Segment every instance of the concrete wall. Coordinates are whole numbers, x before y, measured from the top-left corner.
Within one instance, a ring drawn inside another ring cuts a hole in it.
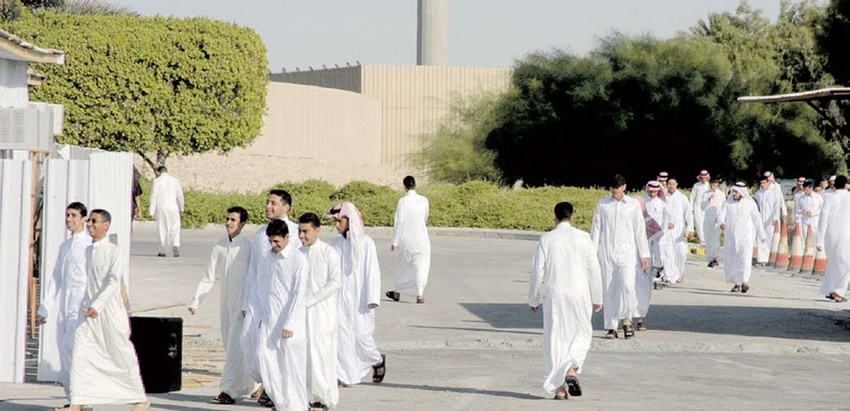
[[[359,91],[363,96],[379,101],[382,119],[380,129],[380,163],[391,165],[409,165],[409,155],[421,149],[421,136],[436,130],[442,120],[449,114],[451,105],[455,100],[484,92],[501,91],[508,89],[512,69],[435,66],[394,66],[366,65],[361,66],[302,72],[272,74],[271,88],[278,82],[306,84],[352,91]],[[299,122],[314,124],[312,116],[322,116],[323,105],[318,105],[315,112],[308,107],[301,107],[303,117],[291,117],[289,128],[297,128]],[[269,107],[270,121],[279,121],[275,118],[280,115],[279,101],[272,97],[270,88]],[[293,94],[286,104],[298,107],[298,96]],[[334,123],[341,120],[330,116],[328,127],[334,127]],[[357,99],[340,104],[358,104]],[[327,97],[344,95],[334,94]]]
[[[284,83],[269,82],[267,102],[268,109],[261,134],[246,151],[251,154],[278,156],[288,158],[308,158],[366,164],[381,164],[381,105],[378,100],[355,93],[333,89]]]
[[[363,66],[362,94],[381,100],[383,112],[382,137],[382,164],[403,165],[409,164],[409,154],[417,152],[421,149],[421,135],[435,131],[441,122],[449,114],[451,105],[456,100],[485,92],[506,90],[509,86],[511,73],[510,69],[434,66]]]

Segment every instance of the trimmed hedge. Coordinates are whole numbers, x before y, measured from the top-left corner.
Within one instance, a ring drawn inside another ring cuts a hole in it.
[[[492,183],[481,181],[471,181],[461,185],[441,184],[429,184],[419,188],[417,192],[428,197],[431,204],[429,227],[464,227],[548,231],[554,226],[553,209],[556,202],[569,201],[575,206],[575,226],[589,231],[595,204],[608,194],[608,190],[567,187],[542,187],[517,190],[502,188]],[[337,202],[350,201],[360,209],[366,225],[375,227],[392,226],[396,203],[403,195],[403,191],[362,181],[352,182],[338,189],[323,180],[311,180],[303,183],[283,183],[272,188],[286,189],[293,196],[293,206],[289,216],[294,220],[303,213],[312,212],[322,217],[325,224],[331,224],[330,220],[324,218],[324,213]],[[209,223],[222,224],[228,207],[239,205],[247,209],[250,215],[249,223],[265,224],[265,203],[267,192],[252,194],[227,193],[215,194],[190,189],[185,191],[186,207],[183,220],[184,228],[199,228]],[[143,192],[142,199],[143,215],[147,218],[151,181],[142,180]]]

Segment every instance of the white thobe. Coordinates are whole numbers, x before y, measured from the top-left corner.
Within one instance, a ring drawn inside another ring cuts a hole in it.
[[[258,227],[252,242],[249,266],[245,282],[244,299],[242,309],[245,313],[244,321],[241,336],[241,341],[244,363],[249,376],[257,382],[261,382],[257,361],[257,354],[256,350],[259,327],[255,313],[260,302],[258,293],[256,280],[259,266],[268,263],[267,258],[271,253],[271,248],[266,231],[268,224]],[[302,246],[298,233],[298,225],[290,221],[286,215],[282,221],[286,222],[289,232],[289,241],[286,247],[298,249]]]
[[[140,375],[138,361],[134,347],[130,340],[130,322],[120,290],[124,275],[121,262],[120,249],[105,238],[95,242],[86,249],[87,267],[87,291],[82,306],[94,308],[98,314],[93,318],[82,315],[75,336],[70,375],[70,400],[72,404],[126,404],[143,402],[146,398]]]
[[[392,245],[397,247],[398,256],[397,261],[396,283],[394,291],[411,296],[423,296],[429,275],[431,246],[426,225],[429,215],[430,206],[428,199],[411,189],[398,201],[395,213]]]
[[[718,217],[718,224],[725,224],[725,239],[723,249],[723,260],[725,280],[729,283],[741,283],[749,281],[752,268],[753,247],[755,239],[765,239],[765,232],[755,202],[748,198],[743,198],[739,201],[730,198],[724,205]]]
[[[167,173],[162,173],[159,177],[155,178],[152,184],[149,213],[151,217],[156,221],[158,229],[160,244],[160,253],[171,252],[173,247],[180,247],[181,214],[184,210],[184,196],[182,188],[179,181],[175,177],[171,176]]]
[[[713,191],[707,191],[703,196],[700,206],[704,211],[704,232],[706,237],[705,248],[705,253],[706,261],[714,261],[720,256],[721,248],[720,238],[722,233],[717,218],[724,204],[726,198],[722,190],[718,188]]]
[[[760,189],[761,194],[756,196],[759,201],[758,206],[762,230],[770,236],[763,241],[757,241],[758,253],[757,262],[764,263],[768,262],[772,241],[769,241],[772,237],[774,233],[774,224],[787,215],[787,211],[781,189],[777,183],[771,183],[770,187],[766,190]]]
[[[220,382],[220,390],[235,398],[249,393],[255,384],[249,376],[245,366],[241,344],[241,335],[244,322],[241,312],[244,300],[245,284],[250,258],[252,242],[243,235],[239,235],[234,238],[224,238],[214,245],[209,261],[189,306],[195,310],[209,293],[213,287],[217,278],[222,282],[220,297],[220,318],[221,336],[226,355]]]
[[[820,216],[818,233],[816,244],[824,249],[827,256],[827,266],[820,293],[827,295],[834,292],[844,297],[850,278],[850,230],[850,193],[845,189],[838,189],[825,202]]]
[[[42,340],[41,349],[59,353],[58,371],[60,382],[65,390],[65,395],[69,395],[70,384],[69,377],[74,334],[79,321],[83,299],[86,293],[87,276],[85,250],[92,242],[91,237],[84,228],[81,232],[75,233],[61,244],[53,271],[51,276],[46,276],[42,285],[43,292],[42,299],[37,311],[38,315],[46,319],[46,323],[42,327],[43,332],[48,327],[52,328],[56,340],[50,341]]]
[[[693,220],[691,224],[696,229],[696,234],[702,246],[705,246],[705,234],[703,229],[704,225],[704,211],[700,206],[700,201],[702,200],[704,193],[710,190],[710,186],[708,182],[696,182],[691,190],[689,200],[693,214]]]
[[[812,242],[817,237],[818,221],[824,202],[823,198],[820,194],[812,192],[810,195],[803,194],[797,197],[795,203],[795,224],[800,224],[802,236],[803,244],[806,244],[806,240],[808,233],[808,228],[811,227],[813,235]]]
[[[365,233],[360,240],[362,244],[359,267],[352,267],[352,249],[350,240],[340,235],[332,241],[332,246],[340,253],[342,270],[342,283],[340,291],[339,308],[338,379],[348,385],[357,384],[369,373],[373,365],[381,362],[382,358],[374,339],[375,319],[374,309],[369,308],[369,304],[380,304],[381,273],[374,241]]]
[[[339,290],[341,286],[341,263],[338,251],[318,238],[312,246],[303,246],[301,250],[309,260],[311,271],[306,292],[308,353],[307,388],[310,402],[319,402],[331,408],[337,405],[339,398],[337,379],[338,359],[338,346]]]
[[[673,246],[668,228],[673,216],[668,204],[659,197],[652,198],[648,196],[644,196],[647,217],[654,219],[662,229],[659,235],[647,240],[650,253],[650,260],[648,270],[644,272],[636,262],[635,292],[637,300],[636,315],[642,318],[647,316],[649,310],[654,278],[653,268],[665,267],[663,272],[667,271],[667,263],[673,260]]]
[[[258,271],[257,279],[259,304],[255,313],[258,317],[259,329],[258,343],[256,347],[260,373],[264,388],[278,410],[304,410],[308,406],[306,381],[307,363],[306,291],[310,275],[310,266],[308,260],[297,248],[285,247],[280,253],[272,253],[266,257],[269,261],[268,268]],[[290,338],[283,338],[284,329],[293,333]]]
[[[543,304],[544,326],[544,362],[547,373],[542,388],[550,394],[563,384],[568,371],[573,367],[580,373],[592,340],[592,305],[602,305],[602,292],[601,271],[598,260],[596,247],[586,232],[573,228],[569,222],[560,222],[554,230],[541,236],[534,257],[531,273],[528,304],[533,308]]]
[[[677,190],[673,193],[667,193],[667,201],[672,217],[673,228],[669,229],[665,226],[666,233],[665,236],[669,236],[672,249],[670,261],[664,263],[664,280],[672,282],[676,282],[683,274],[687,257],[688,251],[686,232],[693,232],[693,225],[691,216],[694,214],[689,199]],[[707,240],[708,234],[704,231]],[[704,218],[708,218],[707,214]]]
[[[637,301],[635,291],[636,259],[650,257],[646,236],[645,221],[638,201],[627,196],[617,201],[611,195],[600,200],[596,207],[592,222],[591,237],[598,250],[598,257],[602,273],[604,300],[604,323],[606,329],[617,329],[619,320],[633,317],[636,313]]]

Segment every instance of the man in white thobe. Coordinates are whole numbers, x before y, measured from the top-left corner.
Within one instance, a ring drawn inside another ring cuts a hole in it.
[[[241,311],[244,300],[245,282],[249,264],[252,242],[241,234],[249,216],[245,209],[237,206],[227,209],[225,226],[227,237],[218,241],[214,246],[207,266],[199,283],[196,291],[188,307],[189,312],[194,316],[200,304],[212,289],[217,278],[221,280],[222,284],[220,295],[220,322],[222,343],[225,349],[225,362],[220,379],[220,392],[212,401],[221,404],[233,404],[237,398],[250,393],[255,383],[250,377],[245,366],[241,344],[241,337],[244,320]]]
[[[242,313],[245,319],[241,338],[244,360],[249,376],[257,382],[262,382],[258,366],[256,348],[259,328],[258,321],[254,314],[258,309],[260,302],[257,285],[258,266],[265,262],[271,253],[266,232],[268,225],[262,225],[256,232],[253,238],[248,271],[245,284],[245,295],[242,309]],[[274,189],[268,193],[265,211],[270,222],[278,220],[284,221],[291,232],[297,232],[298,226],[287,217],[292,205],[292,197],[286,190]],[[301,248],[301,241],[295,236],[291,236],[287,243],[287,247]],[[260,404],[268,405],[272,399],[263,391],[258,400]]]
[[[338,346],[339,290],[341,286],[341,263],[338,251],[320,239],[321,222],[317,214],[305,213],[299,218],[299,236],[303,245],[300,250],[308,257],[311,269],[306,291],[308,356],[307,387],[311,410],[333,409],[337,404],[339,399],[337,379],[338,361]]]
[[[726,282],[735,284],[731,292],[748,292],[750,287],[748,283],[752,269],[752,263],[753,245],[756,239],[765,240],[765,232],[761,222],[756,204],[750,197],[749,193],[744,183],[738,182],[732,188],[732,192],[718,216],[718,222],[725,235],[723,251],[724,273]]]
[[[710,182],[710,189],[703,196],[700,206],[704,211],[704,232],[706,237],[705,256],[709,269],[719,265],[717,259],[720,255],[721,251],[721,246],[720,239],[722,232],[717,221],[717,218],[724,204],[726,197],[724,193],[719,187],[719,179],[712,179]]]
[[[795,224],[799,224],[802,228],[801,231],[802,235],[801,238],[802,244],[807,244],[809,230],[811,227],[812,237],[811,242],[815,244],[814,239],[817,238],[818,222],[820,216],[824,201],[822,196],[813,191],[813,180],[807,180],[803,185],[803,192],[795,199]]]
[[[150,402],[145,395],[135,349],[130,340],[130,322],[121,290],[125,275],[122,268],[120,248],[106,239],[112,217],[106,210],[97,209],[92,211],[88,223],[88,230],[94,242],[86,249],[87,269],[87,289],[81,311],[85,313],[75,333],[70,374],[70,411],[79,411],[82,404],[92,405],[107,404],[135,404],[133,411],[150,410]]]
[[[287,224],[279,219],[269,223],[266,230],[270,252],[267,263],[258,268],[257,283],[257,293],[259,302],[257,314],[259,330],[259,335],[256,349],[260,373],[265,390],[277,410],[284,411],[304,410],[308,407],[306,382],[307,374],[307,335],[305,294],[310,275],[310,265],[303,253],[296,248],[287,246],[290,235]]]
[[[387,297],[398,302],[401,294],[416,296],[416,303],[424,303],[424,292],[429,275],[431,246],[426,225],[430,209],[429,200],[416,192],[416,183],[414,177],[406,176],[403,181],[406,193],[398,202],[395,212],[391,251],[398,251],[396,279],[395,289],[386,293]]]
[[[697,177],[698,181],[691,189],[689,200],[693,211],[693,220],[692,225],[695,229],[696,233],[701,245],[705,246],[705,234],[703,230],[704,224],[704,210],[699,205],[705,192],[709,190],[709,185],[710,175],[707,170],[701,170]]]
[[[665,235],[669,237],[672,244],[672,256],[671,260],[665,264],[664,277],[665,282],[671,283],[682,282],[684,275],[684,270],[688,252],[688,239],[692,236],[693,230],[692,216],[693,212],[689,199],[682,194],[678,189],[678,179],[674,176],[669,176],[667,180],[667,203],[670,209],[672,217],[672,228],[668,229]],[[703,231],[706,238],[706,245],[708,242],[708,231]],[[708,219],[707,214],[703,218]]]
[[[175,258],[179,256],[182,215],[184,208],[184,196],[182,188],[178,179],[170,175],[165,166],[161,166],[157,169],[158,175],[152,183],[149,213],[150,217],[156,221],[158,230],[160,246],[159,257],[165,257],[167,251],[172,251]]]
[[[835,193],[835,185],[836,175],[831,175],[828,179],[828,184],[827,188],[825,188],[822,194],[824,201],[825,202],[831,195]]]
[[[635,283],[635,292],[637,300],[636,314],[638,318],[637,325],[637,331],[646,331],[645,318],[648,314],[651,301],[651,296],[653,288],[659,289],[663,287],[661,277],[666,270],[666,263],[672,260],[673,247],[667,232],[673,228],[672,221],[672,214],[666,201],[666,192],[659,181],[649,181],[645,187],[645,194],[638,198],[643,212],[650,255],[650,270],[643,270],[636,266]]]
[[[826,270],[820,292],[836,302],[847,302],[845,295],[850,277],[850,231],[850,194],[847,190],[847,176],[840,175],[836,177],[834,183],[835,191],[825,202],[820,217],[816,240],[816,244],[819,251],[825,251],[827,258]]]
[[[60,382],[63,386],[66,397],[69,397],[70,382],[69,377],[74,334],[79,321],[83,301],[86,291],[87,277],[85,251],[93,241],[86,229],[87,207],[79,202],[73,202],[67,206],[65,214],[65,225],[71,236],[60,245],[52,275],[45,277],[42,284],[43,294],[37,313],[37,323],[43,326],[43,330],[48,327],[53,327],[55,339],[48,341],[42,338],[42,349],[58,353],[58,371]]]
[[[775,182],[774,175],[769,171],[764,173],[760,185],[760,189],[756,197],[758,201],[758,206],[762,229],[768,236],[764,241],[760,240],[757,242],[758,254],[756,260],[756,266],[763,267],[768,263],[772,243],[771,239],[775,232],[774,228],[775,224],[780,224],[782,219],[787,215],[787,210],[779,184]]]
[[[344,385],[358,384],[372,369],[374,383],[381,383],[386,375],[385,356],[379,352],[374,338],[375,320],[375,310],[380,304],[381,273],[374,241],[366,234],[362,217],[359,210],[350,201],[333,206],[326,214],[327,218],[332,218],[340,235],[331,244],[341,255],[342,278],[339,304],[338,379]]]
[[[550,394],[555,392],[555,399],[567,399],[568,395],[577,396],[583,395],[576,375],[581,372],[592,338],[591,314],[602,309],[602,292],[601,273],[596,248],[588,233],[572,227],[573,209],[571,203],[563,202],[555,205],[554,214],[557,225],[554,230],[541,236],[534,257],[529,286],[529,309],[534,314],[543,303],[544,327],[544,362],[547,372],[542,388]]]
[[[649,253],[646,234],[645,221],[638,201],[625,195],[626,185],[625,178],[617,173],[610,186],[611,195],[600,200],[596,207],[592,222],[591,237],[598,250],[598,257],[602,273],[604,309],[604,325],[608,332],[605,338],[618,338],[618,322],[623,321],[624,336],[628,338],[633,337],[632,318],[636,313],[635,277],[637,273],[636,261],[640,261],[639,269],[645,272],[649,269],[648,264]]]

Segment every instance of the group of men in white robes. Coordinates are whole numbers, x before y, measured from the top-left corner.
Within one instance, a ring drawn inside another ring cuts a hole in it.
[[[839,175],[834,180],[834,191],[825,199],[823,208],[820,214],[815,243],[818,251],[825,251],[827,258],[826,270],[820,292],[830,299],[836,302],[844,302],[848,300],[845,295],[850,277],[850,224],[850,194],[847,190],[847,176]]]
[[[395,288],[387,292],[386,296],[395,301],[399,301],[402,294],[416,297],[416,303],[425,303],[424,293],[430,270],[431,247],[426,224],[429,216],[430,208],[429,200],[416,192],[416,182],[413,176],[406,176],[403,180],[406,195],[398,201],[395,213],[393,233],[391,243],[391,251],[398,251],[396,279]]]
[[[149,213],[150,217],[156,221],[158,230],[160,247],[158,257],[165,257],[167,252],[172,252],[174,257],[180,257],[180,242],[182,215],[184,208],[184,194],[179,180],[169,174],[166,166],[159,166],[157,170],[158,175],[152,183]]]

